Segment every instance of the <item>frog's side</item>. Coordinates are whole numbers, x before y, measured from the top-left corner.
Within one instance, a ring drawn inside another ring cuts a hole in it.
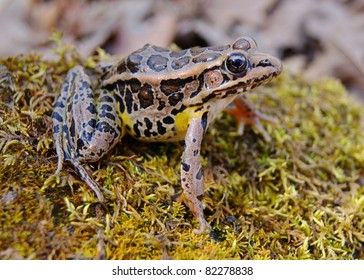
[[[203,194],[203,174],[200,159],[200,149],[203,136],[212,120],[242,92],[266,83],[281,72],[281,65],[279,60],[269,55],[258,52],[254,41],[249,38],[239,38],[231,44],[219,47],[195,48],[178,51],[173,51],[148,44],[114,65],[104,73],[99,89],[93,92],[89,78],[80,66],[74,68],[69,72],[54,111],[54,135],[58,158],[58,167],[56,173],[60,172],[64,160],[70,160],[78,171],[81,177],[96,193],[100,201],[104,201],[103,195],[81,162],[95,162],[101,158],[120,141],[125,134],[129,134],[138,139],[145,141],[174,141],[185,140],[185,145],[181,166],[181,182],[187,204],[201,226],[195,232],[199,233],[210,230],[210,226],[205,220],[201,201]],[[250,110],[240,95],[235,105],[243,104],[245,112]]]

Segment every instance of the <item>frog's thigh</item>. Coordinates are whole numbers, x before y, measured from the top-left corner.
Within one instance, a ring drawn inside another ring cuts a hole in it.
[[[211,227],[207,222],[204,217],[202,203],[201,201],[203,196],[203,172],[201,164],[200,155],[201,142],[206,128],[207,121],[202,118],[193,118],[190,123],[186,134],[185,143],[185,149],[182,156],[181,173],[181,182],[185,197],[185,200],[191,211],[200,224],[200,228],[193,231],[196,233],[200,233],[210,231]]]
[[[102,157],[119,141],[121,134],[121,120],[117,112],[117,105],[113,93],[104,89],[99,90],[99,95],[96,100],[92,90],[89,77],[84,72],[83,67],[75,67],[72,71],[76,77],[73,84],[74,90],[73,102],[68,104],[72,106],[72,115],[73,123],[70,124],[70,135],[75,135],[72,139],[76,151],[76,155],[79,160],[87,162],[97,161]]]

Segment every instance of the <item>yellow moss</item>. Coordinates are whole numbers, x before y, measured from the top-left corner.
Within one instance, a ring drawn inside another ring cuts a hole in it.
[[[71,166],[66,166],[59,178],[52,177],[58,163],[53,145],[51,113],[66,71],[76,63],[92,67],[107,56],[102,51],[86,60],[81,59],[72,47],[63,45],[57,32],[52,40],[57,43],[56,54],[59,58],[48,62],[35,53],[0,60],[0,222],[1,226],[0,245],[0,259],[26,258],[35,259],[92,259],[96,258],[119,259],[363,259],[364,181],[364,145],[363,110],[351,100],[342,84],[335,79],[326,79],[310,84],[285,73],[271,85],[248,94],[250,100],[262,111],[279,119],[280,125],[264,124],[273,139],[269,144],[248,127],[243,136],[236,134],[235,120],[223,113],[210,127],[203,142],[202,155],[205,178],[205,214],[213,229],[210,235],[195,235],[192,231],[197,225],[190,212],[181,201],[180,173],[180,158],[183,147],[177,143],[137,143],[128,136],[104,159],[93,165],[94,175],[108,201],[106,209],[99,204],[95,195],[77,176]]]

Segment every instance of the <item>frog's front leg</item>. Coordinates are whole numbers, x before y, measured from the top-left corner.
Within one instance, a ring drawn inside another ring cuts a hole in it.
[[[207,126],[207,111],[199,118],[194,118],[190,121],[185,138],[185,148],[182,155],[181,172],[181,182],[184,193],[185,201],[194,216],[199,223],[199,229],[194,229],[195,234],[200,234],[204,232],[208,232],[212,229],[204,218],[202,201],[203,195],[203,170],[201,165],[200,154],[201,142]]]
[[[96,194],[101,203],[105,200],[98,186],[91,177],[81,162],[93,162],[97,161],[105,155],[119,140],[121,136],[121,122],[117,112],[117,105],[113,93],[104,89],[100,89],[97,99],[92,90],[89,77],[85,73],[82,67],[78,66],[69,71],[54,110],[53,119],[55,144],[58,157],[58,165],[56,175],[61,171],[64,160],[69,160],[74,165],[81,177]]]
[[[277,124],[278,120],[275,118],[262,113],[255,109],[253,107],[246,99],[244,95],[238,95],[234,100],[232,106],[226,107],[225,111],[232,115],[237,119],[238,125],[238,133],[242,135],[244,131],[244,125],[248,125],[252,126],[259,131],[267,142],[271,142],[271,137],[265,129],[260,121],[261,120]]]

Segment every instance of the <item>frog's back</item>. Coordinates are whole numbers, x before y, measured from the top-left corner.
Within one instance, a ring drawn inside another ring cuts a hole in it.
[[[159,77],[159,79],[170,79],[172,74],[178,77],[182,77],[186,75],[190,76],[193,71],[197,73],[204,69],[209,68],[206,64],[213,66],[221,61],[221,56],[232,46],[226,45],[215,47],[194,48],[176,51],[171,50],[150,44],[146,44],[144,47],[132,53],[120,62],[114,67],[112,76],[116,74],[124,75],[126,80],[128,76],[138,77],[146,79]]]

